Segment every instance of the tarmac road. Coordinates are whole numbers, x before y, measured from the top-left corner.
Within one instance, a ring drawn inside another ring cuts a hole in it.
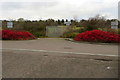
[[[59,39],[53,38],[55,39],[48,38],[50,39],[44,39],[25,41],[3,41],[2,44],[3,51],[2,52],[2,62],[3,72],[2,74],[3,78],[117,78],[118,76],[118,56],[117,58],[118,50],[118,46],[116,45],[103,45],[80,43],[76,43],[67,41],[63,39]],[[81,54],[73,54],[76,53],[84,53],[87,55]],[[104,54],[102,55],[95,55],[97,54]],[[108,56],[110,55],[116,55],[114,56]],[[90,53],[91,54],[86,54],[86,53]]]
[[[67,41],[61,38],[42,38],[38,40],[34,40],[18,41],[2,41],[2,48],[6,48],[19,49],[24,49],[37,50],[41,50],[54,51],[71,52],[86,53],[98,54],[111,55],[118,55],[118,46],[116,45],[105,45],[95,44],[81,43],[77,43],[69,41]]]

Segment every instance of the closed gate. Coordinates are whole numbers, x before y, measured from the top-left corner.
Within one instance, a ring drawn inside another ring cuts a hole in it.
[[[56,26],[47,26],[46,29],[46,36],[51,37],[61,37],[65,31],[66,29],[66,27]]]

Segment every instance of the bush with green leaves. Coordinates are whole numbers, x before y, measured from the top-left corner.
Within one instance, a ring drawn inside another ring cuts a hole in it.
[[[79,33],[64,33],[62,37],[65,38],[73,38]]]
[[[100,30],[108,32],[113,32],[117,34],[120,34],[120,28],[116,29],[106,28],[100,28],[97,30]]]
[[[45,32],[43,31],[44,32],[40,32],[30,31],[32,34],[39,38],[41,37],[45,37]]]
[[[87,30],[83,27],[82,26],[79,30],[79,33],[85,32]]]

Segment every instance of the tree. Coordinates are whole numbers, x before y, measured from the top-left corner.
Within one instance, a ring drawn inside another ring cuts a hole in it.
[[[61,25],[61,21],[58,19],[57,21],[58,25]]]
[[[20,18],[16,21],[25,21],[24,18]]]
[[[100,16],[99,14],[94,17],[92,17],[85,21],[83,19],[81,23],[82,23],[82,27],[83,25],[86,29],[87,30],[92,30],[100,28],[102,28],[106,27],[106,29],[109,25],[110,26],[106,19],[104,18],[106,17]]]
[[[63,24],[65,22],[63,18],[61,21]]]
[[[68,19],[66,19],[66,22],[68,22]]]

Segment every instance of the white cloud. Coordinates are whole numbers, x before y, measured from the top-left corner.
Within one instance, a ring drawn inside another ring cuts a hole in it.
[[[2,14],[0,14],[1,18],[4,19],[13,18],[11,19],[16,19],[20,17],[22,17],[28,19],[40,19],[38,18],[46,19],[50,18],[57,19],[66,18],[70,19],[76,16],[80,19],[84,18],[88,18],[97,14],[99,14],[107,16],[107,18],[117,18],[118,14],[117,13],[118,8],[117,10],[118,2],[120,0],[25,0],[20,0],[20,2],[17,1],[19,0],[2,0],[0,1],[2,6],[1,5],[1,10]],[[9,3],[10,2],[12,3]],[[23,3],[20,3],[21,2]]]

